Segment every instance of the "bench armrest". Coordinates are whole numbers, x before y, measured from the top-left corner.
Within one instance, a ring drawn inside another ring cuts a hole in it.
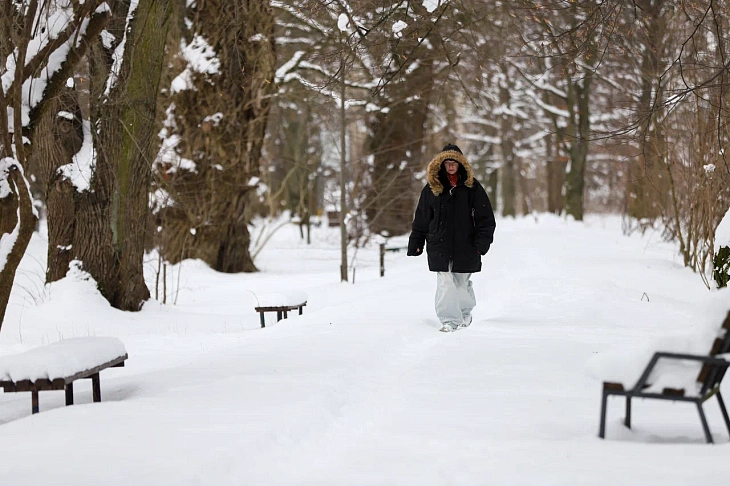
[[[730,364],[727,360],[719,357],[708,356],[704,355],[694,355],[678,353],[659,352],[655,353],[661,358],[665,358],[681,360],[685,360],[698,361],[703,363],[719,365],[724,365]]]
[[[697,361],[706,364],[727,367],[730,363],[724,359],[716,357],[704,355],[694,355],[677,353],[663,352],[656,352],[652,358],[636,384],[633,388],[634,391],[641,391],[646,385],[646,383],[650,375],[660,358],[668,359]]]

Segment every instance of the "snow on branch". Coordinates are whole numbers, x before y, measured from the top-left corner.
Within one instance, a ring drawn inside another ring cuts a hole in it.
[[[423,0],[422,6],[430,13],[433,13],[438,7],[441,2],[439,1],[441,0]]]
[[[130,24],[133,18],[139,2],[139,0],[131,0],[127,14],[124,33],[121,41],[112,55],[113,61],[106,85],[104,95],[108,96],[111,90],[115,85],[119,75],[124,56],[124,52],[126,45],[127,37],[130,30]]]
[[[83,120],[83,140],[82,145],[78,152],[74,155],[71,163],[59,167],[57,171],[69,180],[79,193],[89,189],[93,170],[96,158],[89,120]]]
[[[10,157],[0,159],[0,199],[7,197],[10,193],[10,172],[17,171],[25,186],[28,198],[32,200],[32,195],[30,191],[30,184],[25,176],[23,167],[17,159]],[[33,214],[38,217],[37,209],[33,206],[32,210]],[[17,190],[11,192],[18,194]]]
[[[182,57],[187,63],[185,69],[171,82],[171,91],[174,93],[190,89],[194,89],[193,79],[193,75],[197,73],[211,75],[217,74],[220,70],[220,61],[215,50],[202,35],[196,35],[188,45],[183,39],[180,45],[180,52]]]
[[[538,94],[531,90],[527,90],[526,93],[532,98],[536,105],[543,109],[546,112],[559,117],[568,118],[571,116],[570,112],[564,109],[562,109],[544,102]]]
[[[16,160],[12,158],[4,158],[0,160],[0,199],[7,197],[11,194],[11,190],[10,183],[8,178],[10,170],[12,166],[17,164]]]
[[[297,51],[290,60],[285,63],[276,71],[275,76],[275,83],[278,84],[289,81],[291,78],[291,74],[301,61],[305,54],[305,51]]]
[[[471,123],[480,125],[484,125],[496,129],[501,129],[500,125],[492,118],[487,118],[482,116],[474,115],[467,115],[463,117],[462,122],[466,124]]]
[[[7,157],[0,160],[0,199],[4,199],[12,194],[16,194],[20,200],[31,201],[32,197],[29,189],[30,185],[25,177],[21,164],[15,158]],[[22,218],[24,209],[22,204],[18,204],[16,212],[16,223],[13,229],[8,233],[0,234],[0,274],[2,273],[5,266],[11,253],[14,249],[24,222]],[[37,218],[38,214],[36,208],[29,204],[24,207],[30,207],[32,212],[28,212],[28,216]],[[23,188],[18,187],[18,179],[22,185],[26,186]],[[15,175],[11,175],[14,171]],[[24,194],[20,193],[24,190]]]
[[[20,120],[23,126],[30,126],[39,117],[43,100],[52,98],[64,84],[76,62],[83,56],[88,46],[88,37],[97,35],[110,16],[110,11],[106,3],[97,1],[77,2],[67,2],[59,0],[47,0],[34,12],[26,9],[26,1],[15,7],[25,10],[26,14],[33,14],[33,19],[27,19],[27,37],[23,44],[15,48],[5,61],[6,70],[2,75],[2,88],[9,107],[18,106],[17,100],[13,104],[11,99],[18,90],[18,86],[22,84]],[[13,118],[17,119],[17,115],[13,111],[13,116],[9,117],[9,130],[16,131]],[[16,66],[17,60],[22,60],[22,68]]]
[[[490,144],[499,144],[501,141],[500,137],[491,136],[483,134],[463,133],[461,137],[465,140],[480,142]]]
[[[302,22],[307,26],[325,35],[330,30],[315,20],[307,16],[299,9],[284,2],[273,0],[270,3],[271,7],[280,9],[288,13],[298,20]]]

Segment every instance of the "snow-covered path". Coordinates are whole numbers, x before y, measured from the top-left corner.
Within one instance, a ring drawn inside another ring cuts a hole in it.
[[[177,306],[150,305],[133,317],[106,308],[86,283],[68,279],[55,287],[39,306],[28,306],[18,291],[0,340],[0,355],[75,334],[119,335],[131,355],[126,367],[102,373],[103,404],[92,404],[89,384],[77,386],[77,406],[63,407],[63,393],[41,393],[41,414],[30,416],[30,397],[24,394],[0,395],[0,484],[686,484],[725,478],[721,465],[728,450],[728,437],[714,399],[706,404],[711,429],[718,444],[706,447],[695,408],[685,404],[637,402],[632,432],[621,428],[622,402],[610,401],[608,441],[597,439],[601,384],[590,372],[596,357],[653,337],[686,332],[718,317],[701,307],[708,294],[697,276],[681,268],[671,246],[652,237],[623,237],[616,219],[595,219],[584,226],[545,216],[539,220],[499,221],[495,244],[474,284],[478,302],[473,326],[452,334],[440,334],[433,310],[434,275],[427,271],[425,258],[406,258],[403,253],[388,256],[386,278],[377,278],[376,250],[360,250],[356,285],[337,283],[336,246],[323,237],[311,251],[281,235],[264,251],[261,275],[220,276],[191,261]],[[280,290],[283,286],[309,293],[306,313],[259,330],[251,292]]]

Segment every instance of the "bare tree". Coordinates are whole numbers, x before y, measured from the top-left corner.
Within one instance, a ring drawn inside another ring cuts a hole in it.
[[[68,228],[68,231],[49,231],[49,247],[65,249],[60,252],[49,251],[49,278],[59,278],[66,273],[69,258],[78,260],[96,281],[102,294],[117,309],[137,311],[149,297],[143,274],[144,241],[147,228],[148,200],[151,167],[155,151],[156,105],[159,81],[163,65],[164,49],[172,4],[171,0],[156,0],[137,4],[120,0],[110,2],[112,17],[101,37],[103,41],[93,46],[88,56],[89,84],[88,105],[89,120],[84,142],[93,148],[72,167],[58,174],[48,191],[55,196],[49,198],[49,228]]]
[[[0,91],[0,158],[0,251],[0,327],[3,320],[17,268],[30,240],[37,218],[22,167],[31,155],[39,123],[45,112],[56,106],[53,101],[67,83],[76,65],[109,19],[109,12],[105,3],[92,0],[84,2],[59,2],[55,0],[28,0],[15,2],[3,2],[0,23],[0,73],[3,81]]]
[[[165,130],[166,146],[159,160],[157,184],[169,194],[171,203],[158,212],[162,232],[158,235],[162,253],[170,262],[185,258],[200,258],[216,270],[224,272],[249,272],[256,271],[249,249],[250,239],[249,229],[251,196],[257,185],[260,161],[268,119],[275,71],[274,20],[268,0],[242,1],[218,1],[192,2],[185,13],[191,29],[186,34],[181,52],[185,68],[173,82]]]

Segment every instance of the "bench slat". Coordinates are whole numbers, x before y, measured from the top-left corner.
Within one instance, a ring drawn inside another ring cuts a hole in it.
[[[79,379],[90,378],[106,368],[124,366],[124,361],[128,359],[128,355],[126,354],[115,359],[90,369],[82,371],[70,376],[56,379],[52,381],[47,379],[39,379],[34,381],[26,380],[22,380],[17,382],[9,381],[0,381],[0,384],[5,392],[21,392],[51,390],[63,390],[67,384],[71,383]]]
[[[255,312],[264,312],[283,311],[287,311],[294,310],[298,309],[307,305],[306,301],[300,304],[281,306],[267,306],[255,307]]]

